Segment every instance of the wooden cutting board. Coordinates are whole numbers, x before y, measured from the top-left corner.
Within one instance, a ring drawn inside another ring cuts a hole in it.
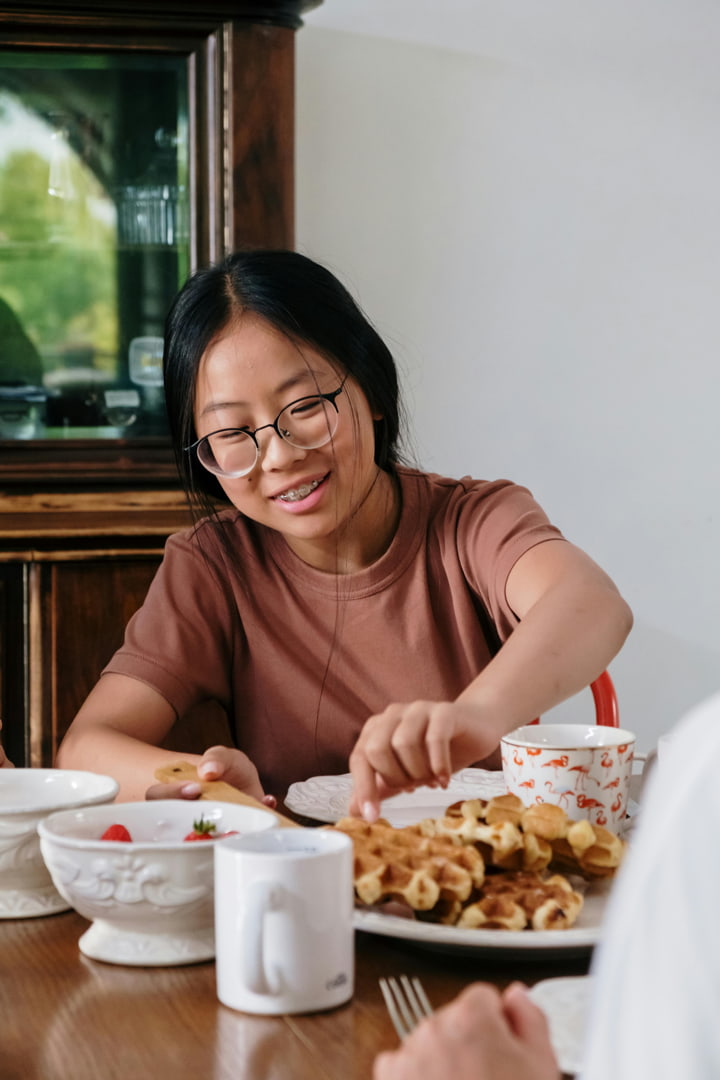
[[[257,799],[240,791],[231,785],[221,780],[211,781],[206,781],[199,779],[196,767],[188,762],[179,761],[170,765],[157,769],[154,775],[157,780],[164,783],[177,782],[194,782],[199,784],[201,788],[200,800],[216,800],[244,805],[265,810],[275,815],[283,826],[299,827],[297,822],[266,806]]]

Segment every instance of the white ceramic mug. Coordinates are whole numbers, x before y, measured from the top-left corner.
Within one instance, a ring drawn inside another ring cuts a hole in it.
[[[616,830],[626,819],[635,739],[634,733],[615,727],[543,723],[519,728],[500,739],[504,777],[509,790],[527,805],[543,802],[561,806],[572,820],[587,818],[593,823]]]
[[[215,922],[217,991],[220,1002],[232,1008],[255,1014],[289,1014],[329,1009],[348,1001],[354,989],[353,850],[351,838],[338,832],[307,828],[287,828],[225,841],[215,848]]]

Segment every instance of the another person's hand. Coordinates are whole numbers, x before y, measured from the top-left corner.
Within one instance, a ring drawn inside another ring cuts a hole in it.
[[[197,764],[198,777],[203,781],[222,780],[274,809],[277,804],[275,797],[264,793],[256,767],[247,755],[238,749],[221,746],[215,746],[206,750]],[[183,798],[193,800],[201,795],[201,787],[197,782],[155,783],[146,792],[146,799]]]
[[[350,812],[371,821],[377,818],[381,799],[421,785],[446,786],[455,770],[486,758],[497,749],[502,731],[497,729],[479,706],[460,702],[415,701],[411,703],[394,703],[365,723],[349,759],[353,783]]]
[[[530,1000],[523,985],[515,982],[502,994],[487,984],[476,983],[470,986],[452,1002],[421,1023],[396,1051],[379,1054],[374,1065],[373,1080],[445,1080],[449,1077],[453,1080],[558,1080],[560,1074],[550,1041],[546,1018],[541,1010]]]
[[[10,768],[14,767],[13,764],[7,757],[1,742],[0,743],[0,768]],[[2,728],[2,721],[0,721],[0,731]]]

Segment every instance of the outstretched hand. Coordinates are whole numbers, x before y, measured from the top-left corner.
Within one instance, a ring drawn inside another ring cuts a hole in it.
[[[372,822],[377,818],[381,799],[423,785],[446,787],[454,771],[488,757],[497,748],[501,733],[478,705],[455,702],[416,701],[411,703],[394,703],[366,722],[349,759],[353,783],[350,812]]]
[[[220,746],[214,746],[205,751],[201,759],[197,761],[198,778],[203,781],[221,780],[257,799],[265,805],[273,809],[278,805],[275,797],[264,793],[256,767],[247,755],[235,748]],[[199,783],[192,781],[173,783],[160,783],[152,785],[146,792],[146,799],[182,798],[191,800],[199,798],[202,790]]]
[[[545,1014],[529,999],[525,987],[519,983],[512,984],[502,994],[487,984],[475,983],[462,992],[455,1000],[422,1022],[397,1051],[381,1053],[374,1063],[373,1080],[439,1080],[541,1080],[558,1080],[560,1073],[551,1044]]]

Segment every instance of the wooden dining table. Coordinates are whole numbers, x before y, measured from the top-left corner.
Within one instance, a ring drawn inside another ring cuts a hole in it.
[[[519,978],[530,984],[551,976],[585,974],[590,957],[565,955],[561,949],[543,957],[504,951],[465,954],[438,951],[389,937],[356,932],[356,978],[354,996],[347,1005],[322,1013],[276,1017],[249,1016],[225,1007],[217,1000],[214,962],[174,967],[128,967],[86,959],[78,950],[78,939],[89,924],[73,911],[38,918],[0,921],[0,1080],[268,1080],[369,1080],[377,1052],[397,1046],[398,1039],[389,1019],[378,984],[379,977],[405,973],[420,976],[433,1007],[439,1007],[476,979],[502,987]]]

